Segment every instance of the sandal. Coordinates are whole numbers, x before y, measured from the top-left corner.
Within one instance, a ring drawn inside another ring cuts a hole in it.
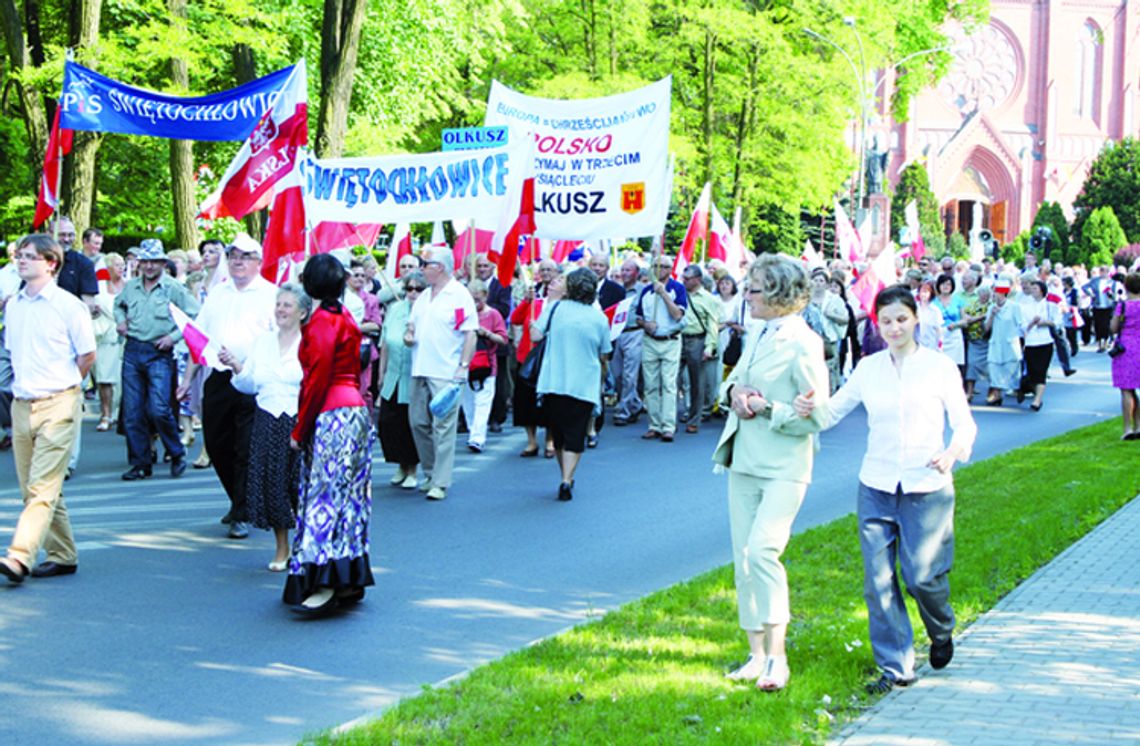
[[[96,427],[96,431],[104,432],[110,430],[112,425],[112,421],[108,418],[105,417],[100,419],[100,420]]]
[[[757,688],[762,691],[769,692],[779,691],[785,688],[790,677],[790,671],[788,667],[786,657],[773,657],[766,658],[764,673],[757,682]]]
[[[755,680],[762,674],[766,667],[766,658],[762,656],[758,658],[753,655],[749,655],[748,659],[740,666],[734,670],[725,674],[725,678],[732,681]]]
[[[533,449],[527,448],[520,452],[518,456],[525,458],[537,457],[539,450],[536,445]]]
[[[553,458],[556,454],[555,449],[551,448],[546,448],[544,453],[544,457],[548,459]]]

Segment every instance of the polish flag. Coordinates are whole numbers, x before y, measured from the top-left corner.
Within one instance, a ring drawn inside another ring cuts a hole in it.
[[[867,254],[862,240],[847,214],[836,200],[835,205],[835,217],[837,238],[842,253],[850,263],[863,261]]]
[[[359,246],[372,247],[383,227],[381,223],[363,223],[357,224],[345,222],[336,222],[322,221],[314,227],[312,235],[314,252],[319,253],[327,253],[338,249]]]
[[[399,262],[405,256],[412,255],[412,248],[410,230],[410,223],[397,223],[389,245],[385,271],[390,278],[400,278]]]
[[[470,225],[461,233],[457,232],[457,237],[454,251],[459,263],[471,253],[482,254],[489,254],[491,249],[494,231],[484,230]]]
[[[685,267],[692,262],[697,239],[706,239],[708,235],[708,223],[711,200],[711,183],[706,183],[697,202],[681,247],[678,253],[677,262],[683,257]],[[674,276],[678,275],[683,268],[674,265]]]
[[[535,182],[533,148],[533,142],[531,149],[523,160],[525,167],[522,178],[514,181],[505,203],[507,207],[500,216],[499,224],[494,237],[492,247],[499,250],[497,276],[501,285],[508,288],[512,282],[519,255],[517,248],[522,237],[528,235],[533,235],[536,229],[534,214],[535,202]]]
[[[852,287],[852,292],[858,300],[864,312],[873,317],[874,301],[880,291],[890,284],[894,284],[896,277],[894,252],[890,249],[885,247],[872,261],[867,269],[858,279]]]
[[[631,296],[607,308],[603,311],[609,321],[611,342],[617,339],[623,331],[626,325],[632,304],[635,298]]]
[[[274,201],[276,184],[293,172],[297,162],[303,158],[307,144],[307,81],[305,64],[303,59],[296,64],[279,92],[272,108],[265,113],[235,156],[221,180],[219,187],[202,205],[199,216],[212,219],[224,216],[240,219],[250,213],[268,206]]]
[[[33,227],[39,227],[52,215],[59,205],[59,193],[61,178],[62,160],[72,149],[74,134],[72,130],[61,130],[59,126],[60,122],[61,107],[57,106],[46,150],[33,221]]]
[[[531,235],[525,237],[520,245],[519,254],[519,260],[524,264],[531,264],[536,263],[542,260],[542,244],[541,239]]]
[[[738,233],[730,228],[714,204],[711,207],[711,214],[707,255],[709,259],[718,259],[722,261],[732,274],[736,274],[745,260],[744,247],[739,238]],[[739,220],[739,209],[736,216]]]
[[[211,341],[185,312],[173,303],[169,303],[168,307],[174,322],[180,331],[187,346],[193,363],[200,365],[207,364],[207,350],[214,351],[211,347]]]
[[[270,211],[263,248],[263,258],[261,274],[267,281],[280,285],[285,282],[287,264],[302,262],[308,253],[306,243],[307,225],[300,173],[295,168],[279,182]]]
[[[922,259],[926,253],[925,245],[921,233],[916,200],[911,200],[904,209],[905,221],[911,237],[910,254],[917,261]]]

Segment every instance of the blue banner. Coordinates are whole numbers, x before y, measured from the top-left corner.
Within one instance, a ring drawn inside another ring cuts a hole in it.
[[[143,135],[163,138],[205,141],[238,141],[246,139],[264,113],[271,108],[279,91],[292,71],[292,66],[233,89],[205,96],[185,98],[172,96],[126,85],[68,60],[65,65],[61,106],[60,128],[65,129]]]

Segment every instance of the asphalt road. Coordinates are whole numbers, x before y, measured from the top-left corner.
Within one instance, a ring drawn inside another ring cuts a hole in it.
[[[357,609],[326,620],[300,621],[280,603],[283,576],[265,571],[274,546],[269,532],[256,532],[246,541],[228,540],[218,520],[228,506],[213,472],[190,470],[178,481],[159,474],[144,483],[124,483],[125,444],[114,434],[96,433],[88,420],[79,472],[66,486],[67,499],[81,553],[79,574],[0,588],[0,744],[294,743],[305,734],[378,712],[403,697],[658,589],[730,561],[724,476],[713,475],[709,458],[720,427],[709,427],[669,444],[640,441],[641,427],[605,428],[599,449],[585,454],[572,503],[556,503],[557,471],[553,461],[517,458],[524,436],[513,428],[491,439],[483,455],[458,454],[455,486],[444,503],[387,486],[393,467],[376,464],[371,555],[377,584]],[[1107,356],[1084,352],[1075,359],[1079,374],[1064,380],[1055,367],[1044,410],[974,408],[980,430],[974,460],[1119,414],[1118,393],[1111,387]],[[853,511],[858,467],[864,449],[865,423],[861,409],[824,436],[813,483],[795,527],[800,530]],[[0,454],[0,538],[10,538],[20,499],[10,454]]]

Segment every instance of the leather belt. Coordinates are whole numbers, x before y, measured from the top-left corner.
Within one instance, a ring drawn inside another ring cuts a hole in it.
[[[658,341],[662,341],[673,340],[679,338],[680,334],[678,331],[670,335],[664,336],[648,335],[653,339]]]
[[[72,392],[76,392],[81,388],[78,384],[65,389],[39,397],[31,398],[25,398],[15,397],[15,400],[24,403],[37,403],[51,400]]]

